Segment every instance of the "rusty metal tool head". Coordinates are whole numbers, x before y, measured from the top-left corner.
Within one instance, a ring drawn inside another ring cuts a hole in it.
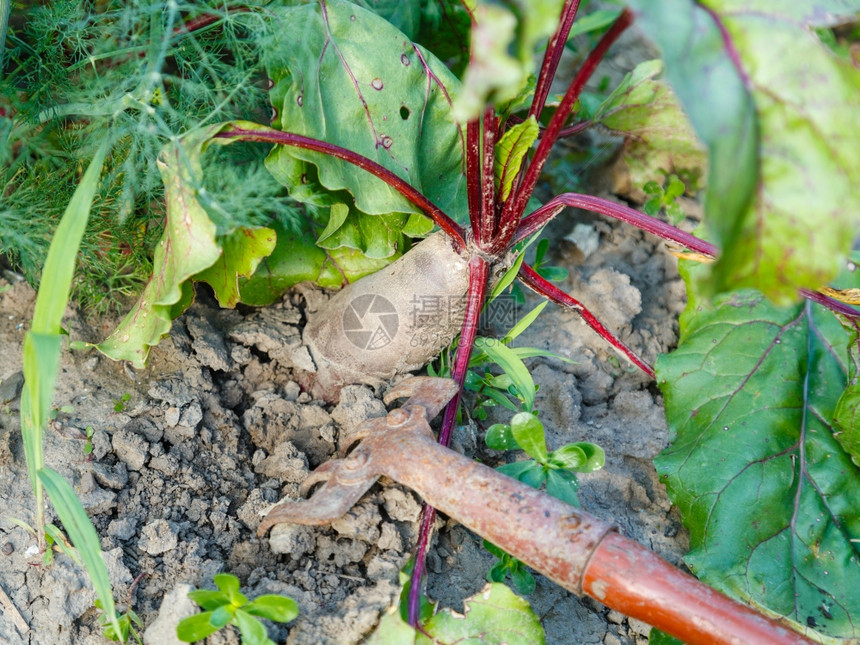
[[[421,377],[401,382],[386,396],[386,402],[408,396],[402,408],[392,410],[386,417],[366,421],[350,439],[361,442],[349,455],[321,465],[301,487],[305,496],[315,484],[323,483],[307,500],[281,502],[270,511],[257,531],[260,536],[276,523],[326,524],[340,517],[383,475],[416,491],[425,501],[577,595],[588,595],[608,606],[646,622],[691,644],[761,645],[813,643],[800,634],[723,595],[667,563],[646,548],[618,534],[615,526],[437,444],[428,423],[456,393],[457,385],[452,380]]]
[[[342,448],[344,453],[357,442],[361,442],[352,453],[320,465],[301,486],[300,493],[304,498],[315,486],[320,485],[310,498],[297,501],[283,501],[271,509],[257,530],[260,537],[276,523],[289,522],[310,525],[328,524],[344,515],[379,478],[388,471],[387,463],[395,456],[389,448],[391,442],[387,440],[392,433],[420,434],[435,443],[429,423],[457,392],[457,384],[449,379],[426,377],[415,377],[400,382],[386,394],[384,400],[388,404],[400,398],[409,397],[402,407],[392,410],[387,416],[366,421],[349,437],[350,443]]]

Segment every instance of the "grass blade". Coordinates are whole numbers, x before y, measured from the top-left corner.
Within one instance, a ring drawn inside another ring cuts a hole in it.
[[[88,219],[91,205],[97,188],[106,151],[105,143],[97,151],[68,205],[53,237],[43,270],[35,307],[31,329],[34,333],[59,334],[61,319],[67,303],[74,273],[75,261]]]
[[[519,336],[522,332],[526,330],[548,304],[549,300],[544,300],[516,323],[502,340],[503,343],[507,344]]]
[[[43,464],[42,447],[42,432],[48,417],[59,360],[61,345],[60,322],[68,300],[77,252],[86,226],[106,152],[106,145],[102,145],[96,153],[67,207],[52,240],[43,270],[31,328],[25,337],[23,349],[23,369],[25,385],[21,398],[21,428],[29,474],[36,501],[36,527],[38,543],[43,547],[44,506],[41,481],[37,475]]]
[[[103,559],[98,536],[87,514],[69,483],[54,471],[44,467],[38,474],[71,541],[79,553],[86,567],[97,595],[100,600],[105,613],[110,619],[117,635],[121,633],[117,617],[107,568]]]
[[[522,399],[526,410],[532,410],[534,405],[535,387],[532,377],[522,360],[508,347],[498,340],[479,337],[475,341],[474,346],[475,350],[485,353],[490,360],[498,364],[506,375],[510,376]]]

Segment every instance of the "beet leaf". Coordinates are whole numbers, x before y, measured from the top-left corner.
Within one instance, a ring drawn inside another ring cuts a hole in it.
[[[834,638],[857,638],[860,621],[860,597],[847,591],[860,588],[860,502],[856,494],[860,470],[838,440],[833,414],[848,379],[847,335],[832,312],[810,301],[779,308],[755,290],[742,290],[717,299],[713,304],[693,295],[682,319],[680,348],[657,361],[658,381],[665,395],[667,415],[672,434],[671,444],[654,461],[691,534],[691,549],[685,561],[699,578],[723,592],[791,619],[801,631],[814,629],[819,635]],[[859,284],[856,273],[846,278]],[[688,288],[692,294],[692,279],[687,275]]]

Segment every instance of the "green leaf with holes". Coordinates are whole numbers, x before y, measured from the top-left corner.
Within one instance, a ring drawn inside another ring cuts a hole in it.
[[[723,592],[789,618],[798,628],[828,639],[860,637],[860,501],[860,470],[835,436],[834,411],[847,383],[847,335],[832,312],[810,302],[784,307],[774,306],[757,291],[745,290],[723,296],[712,305],[694,293],[682,319],[680,348],[657,361],[658,380],[664,395],[672,442],[654,462],[691,535],[691,549],[685,561],[699,578]]]
[[[343,0],[274,9],[280,25],[266,55],[267,71],[274,85],[269,96],[276,113],[273,127],[347,148],[378,163],[403,179],[455,219],[464,220],[467,213],[466,189],[462,166],[463,151],[461,131],[451,118],[451,103],[460,83],[437,59],[380,16]],[[420,210],[389,185],[356,166],[320,153],[286,146],[276,146],[267,159],[267,166],[276,179],[288,187],[293,198],[320,208],[333,208],[337,226],[326,227],[321,245],[328,249],[343,248],[357,249],[372,259],[390,259],[404,250],[403,234],[414,236],[427,234],[433,226]]]

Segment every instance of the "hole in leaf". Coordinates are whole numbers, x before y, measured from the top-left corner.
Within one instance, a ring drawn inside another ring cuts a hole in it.
[[[399,111],[401,119],[406,120],[409,118],[410,114],[410,110],[404,105],[405,106],[401,106],[400,111]]]

